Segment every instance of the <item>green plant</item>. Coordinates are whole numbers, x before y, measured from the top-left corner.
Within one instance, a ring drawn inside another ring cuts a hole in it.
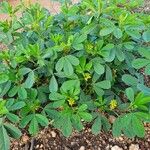
[[[150,16],[147,14],[133,12],[133,10],[141,1],[131,1],[127,3],[123,0],[117,1],[113,0],[109,2],[101,0],[85,0],[80,3],[75,5],[65,2],[60,13],[52,16],[46,9],[42,8],[37,4],[27,7],[22,4],[16,8],[12,8],[8,3],[4,2],[0,3],[0,9],[9,15],[11,19],[4,21],[0,21],[0,41],[8,47],[0,51],[0,133],[6,138],[0,139],[0,148],[5,150],[9,149],[9,136],[16,138],[21,136],[21,128],[27,129],[32,136],[36,135],[41,127],[47,126],[50,124],[62,131],[65,136],[69,136],[74,129],[81,131],[86,123],[91,124],[93,133],[98,134],[102,129],[106,131],[112,128],[114,136],[120,136],[122,132],[129,137],[144,137],[144,129],[143,122],[150,122],[150,89],[145,84],[143,73],[139,69],[145,67],[145,73],[149,76],[149,66],[150,62],[149,58]],[[117,118],[112,126],[108,119],[109,115],[113,115]],[[22,16],[17,18],[16,14],[19,7],[22,12]]]

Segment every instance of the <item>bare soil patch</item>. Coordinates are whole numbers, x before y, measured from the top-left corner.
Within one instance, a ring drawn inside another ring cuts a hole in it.
[[[64,137],[59,131],[50,127],[45,129],[39,133],[37,137],[31,138],[27,135],[25,133],[19,141],[14,141],[12,144],[11,150],[150,150],[150,124],[146,124],[145,126],[146,130],[146,135],[144,139],[137,138],[129,139],[123,136],[117,138],[113,138],[111,132],[105,133],[107,132],[102,132],[96,136],[92,134],[90,129],[88,126],[86,129],[79,133],[80,132],[73,132],[73,134],[68,138]]]

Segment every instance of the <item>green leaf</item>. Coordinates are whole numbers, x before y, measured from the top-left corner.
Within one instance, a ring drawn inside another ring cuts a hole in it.
[[[34,72],[32,70],[28,75],[27,79],[26,80],[23,85],[24,88],[29,88],[30,89],[33,85],[35,81],[35,79]]]
[[[143,138],[145,135],[145,131],[144,126],[141,120],[139,119],[134,115],[133,115],[132,119],[133,131],[138,137]]]
[[[8,75],[4,74],[0,74],[0,84],[7,82],[9,79]]]
[[[97,26],[98,25],[94,22],[95,23],[92,23],[84,27],[81,31],[82,34],[90,34]]]
[[[84,45],[80,43],[84,42],[87,38],[87,35],[85,34],[79,35],[78,33],[76,34],[75,35],[75,39],[74,39],[72,44],[73,46],[73,48],[77,49],[75,50],[80,50],[84,48],[83,46]]]
[[[39,93],[38,93],[37,89],[33,88],[29,90],[28,91],[28,98],[31,99],[36,99]],[[45,89],[44,89],[46,93],[49,92],[48,89],[47,85]]]
[[[129,50],[132,50],[134,47],[134,42],[125,42],[123,43],[125,48]]]
[[[76,43],[80,43],[84,42],[87,38],[87,34],[84,34],[80,35],[80,36],[76,38],[74,42]]]
[[[40,114],[36,114],[36,117],[39,124],[44,127],[47,126],[48,126],[49,122],[47,118],[44,116]]]
[[[111,84],[109,80],[103,80],[105,81],[98,82],[94,84],[95,86],[103,89],[110,89],[111,88]]]
[[[0,3],[0,11],[1,13],[12,14],[13,10],[13,9],[9,2],[4,1]]]
[[[50,81],[49,88],[50,92],[57,92],[58,88],[58,84],[56,79],[54,75],[53,75]]]
[[[138,51],[142,57],[144,57],[149,60],[150,60],[150,51],[149,47],[140,47],[138,50]]]
[[[150,64],[148,64],[145,68],[145,73],[146,75],[150,75]]]
[[[104,94],[104,90],[103,90],[99,87],[95,85],[94,84],[94,88],[93,86],[94,90],[98,96],[103,96]]]
[[[135,112],[134,114],[139,118],[144,121],[146,121],[150,122],[150,117],[149,113],[139,112]]]
[[[31,71],[33,71],[29,68],[24,67],[20,69],[19,69],[18,73],[23,76],[30,72]]]
[[[109,60],[108,59],[108,58],[110,54],[113,50],[114,46],[114,44],[109,44],[111,43],[108,44],[105,46],[99,51],[99,55],[101,55],[109,62],[111,61]]]
[[[8,94],[9,97],[14,97],[18,92],[19,87],[17,86],[13,86],[15,87],[11,88]]]
[[[88,107],[87,104],[82,104],[78,109],[78,111],[83,111],[87,110]]]
[[[100,30],[100,36],[104,36],[108,35],[114,31],[114,28],[112,27],[106,27]]]
[[[122,132],[121,133],[122,128],[121,119],[122,118],[118,117],[113,124],[112,131],[114,137],[119,137],[120,136]]]
[[[1,100],[0,98],[0,115],[3,115],[8,113],[8,109],[6,107],[6,101],[5,100]]]
[[[8,99],[6,103],[6,107],[9,109],[14,103],[14,98],[9,98],[11,99]]]
[[[50,118],[50,119],[54,119],[59,117],[59,112],[56,110],[50,109],[53,107],[51,106],[50,108],[46,108],[48,107],[44,108],[44,110]]]
[[[149,64],[150,64],[150,60],[145,59],[141,58],[138,58],[138,59],[133,60],[132,65],[135,69],[139,69],[144,67]]]
[[[104,70],[104,66],[99,63],[94,63],[94,71],[98,74],[100,75],[104,73],[105,69]]]
[[[137,135],[133,132],[133,126],[130,124],[129,126],[125,127],[123,131],[125,136],[129,138],[133,138]]]
[[[108,66],[106,66],[106,80],[112,81],[112,77],[113,79],[112,75],[112,71],[110,67]]]
[[[126,136],[129,138],[131,138],[135,137],[135,133],[133,132],[132,119],[133,113],[129,113],[127,114],[126,114],[122,116],[121,117],[121,123],[123,132],[125,135]]]
[[[58,93],[52,93],[49,95],[49,99],[54,101],[65,100],[66,98],[66,97]]]
[[[68,76],[69,76],[73,75],[74,71],[72,65],[68,59],[65,59],[64,66],[64,73]]]
[[[54,108],[58,108],[62,106],[65,102],[65,100],[61,100],[53,102],[53,106]]]
[[[105,116],[101,116],[103,117],[101,119],[103,128],[105,131],[109,131],[111,127],[111,126],[108,120]]]
[[[10,148],[10,139],[5,128],[3,127],[5,126],[0,126],[0,136],[1,134],[0,143],[0,149],[3,150],[9,150]]]
[[[55,68],[57,72],[59,72],[63,69],[65,60],[64,61],[64,57],[60,58],[56,64]]]
[[[119,39],[123,36],[123,34],[121,30],[122,29],[116,28],[115,29],[113,33],[116,38]]]
[[[139,31],[133,30],[127,30],[126,33],[130,36],[135,39],[140,39],[141,37],[141,33],[140,35]]]
[[[127,88],[126,90],[126,94],[129,100],[132,102],[134,101],[134,92],[132,88]]]
[[[93,125],[92,126],[92,133],[96,135],[100,133],[102,126],[101,117],[100,116],[96,118]]]
[[[71,64],[75,66],[79,65],[79,59],[76,57],[72,55],[68,55],[67,58],[70,62]]]
[[[110,50],[110,51],[106,57],[105,58],[106,63],[107,62],[111,62],[115,59],[116,53],[115,47],[114,49]]]
[[[68,116],[64,118],[64,124],[62,126],[62,131],[64,136],[69,137],[71,135],[72,131],[72,124],[69,116]]]
[[[80,117],[85,121],[89,122],[92,121],[92,115],[86,112],[79,112]]]
[[[97,44],[97,48],[99,49],[103,49],[102,48],[104,44],[104,40],[98,40]]]
[[[8,81],[4,86],[1,92],[0,93],[0,97],[2,97],[10,90],[11,86],[11,81]]]
[[[9,108],[9,110],[14,111],[22,108],[26,105],[25,102],[21,101],[19,102],[17,102]]]
[[[149,103],[150,103],[150,96],[145,96],[139,99],[136,98],[135,100],[135,104],[138,105],[143,105]]]
[[[11,124],[6,123],[4,124],[5,128],[9,134],[12,138],[19,139],[22,134],[20,130],[18,128]]]
[[[81,119],[79,115],[72,115],[72,121],[73,127],[79,131],[81,131],[84,127],[81,121]]]
[[[116,56],[120,62],[124,61],[125,57],[124,53],[123,53],[122,49],[118,48],[116,48]]]
[[[150,42],[150,30],[146,31],[145,31],[142,36],[145,42]]]
[[[73,48],[77,50],[82,50],[84,48],[83,44],[75,44],[77,45],[73,45]]]
[[[68,91],[72,92],[69,94],[73,93],[71,94],[78,95],[80,92],[80,82],[77,78],[77,80],[70,80],[66,81],[62,84],[61,89],[60,89],[62,93],[67,93]]]
[[[31,114],[27,116],[26,116],[21,120],[20,124],[20,128],[25,128],[30,121],[31,121],[34,116],[35,115]]]
[[[18,121],[20,120],[18,116],[18,115],[13,114],[11,113],[7,113],[6,115],[9,120],[14,123],[20,122]]]
[[[131,86],[129,85],[133,86],[136,86],[138,83],[138,79],[128,74],[124,74],[122,77],[122,81],[128,85]]]
[[[39,129],[38,122],[35,116],[34,116],[31,121],[29,125],[29,133],[34,136],[39,132]]]
[[[137,88],[145,94],[148,94],[149,96],[150,92],[150,88],[149,88],[142,84],[138,84],[137,87]]]
[[[25,88],[21,87],[19,88],[18,89],[18,94],[19,98],[23,100],[27,98],[27,90],[26,92]]]
[[[108,51],[108,52],[114,48],[114,44],[110,43],[108,44],[102,48],[102,51]]]

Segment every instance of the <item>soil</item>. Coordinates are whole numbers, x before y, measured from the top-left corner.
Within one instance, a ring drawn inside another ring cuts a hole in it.
[[[150,0],[145,0],[143,7],[141,7],[137,10],[140,12],[150,13]]]
[[[105,133],[107,132],[102,132],[96,136],[92,134],[90,128],[88,127],[81,132],[79,133],[75,131],[73,133],[69,138],[65,138],[59,131],[50,127],[45,129],[39,133],[37,137],[31,138],[27,135],[25,133],[19,141],[13,141],[11,148],[11,150],[150,150],[150,124],[146,124],[145,126],[146,130],[146,135],[144,139],[137,138],[129,139],[123,136],[117,138],[113,138],[111,132]]]
[[[50,0],[24,0],[26,4],[27,3],[29,2],[27,1],[30,1],[30,3],[35,3],[36,2],[40,3],[40,5],[47,9],[53,14],[55,14],[59,12],[60,10],[60,4],[56,1],[58,0],[54,1]],[[14,7],[15,7],[19,4],[20,0],[8,0],[10,4]],[[9,17],[5,14],[0,14],[0,20],[3,20],[8,18]],[[80,0],[72,0],[74,4],[75,3],[76,3]],[[6,0],[0,0],[0,2],[4,1]]]
[[[150,124],[145,124],[146,134],[145,138],[143,139],[137,138],[129,139],[123,136],[114,139],[111,132],[105,133],[107,132],[102,132],[96,136],[91,133],[91,129],[88,125],[83,131],[79,133],[75,131],[72,134],[69,138],[65,138],[58,130],[51,127],[46,128],[41,131],[36,137],[32,138],[26,133],[24,133],[22,137],[18,140],[12,140],[11,149],[12,150],[150,150]],[[59,11],[59,3],[53,3],[49,1],[51,0],[40,0],[40,3],[47,8],[52,12],[55,13]],[[146,12],[149,13],[150,11],[150,0],[146,0],[144,5],[143,7],[138,9],[138,11]],[[11,0],[11,4],[15,7],[19,0]],[[0,19],[5,19],[8,17],[7,16],[0,14]],[[0,43],[0,49],[3,49],[2,45]],[[32,0],[33,3],[36,0]]]
[[[29,1],[32,3],[33,3],[37,2],[41,4],[41,6],[45,7],[47,9],[53,14],[55,14],[59,12],[60,10],[60,4],[56,1],[48,0],[23,0],[27,3]],[[137,11],[142,12],[144,12],[149,13],[150,11],[150,0],[145,0],[143,7],[138,8]],[[10,4],[14,7],[15,7],[19,4],[20,0],[9,0]],[[8,19],[8,16],[5,14],[0,14],[0,20],[4,20]],[[72,3],[76,3],[80,1],[81,0],[71,0],[74,2]],[[5,0],[0,0],[0,2],[4,1]]]

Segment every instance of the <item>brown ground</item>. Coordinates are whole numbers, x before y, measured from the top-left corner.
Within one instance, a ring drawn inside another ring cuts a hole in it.
[[[11,150],[150,150],[150,124],[148,125],[147,123],[146,128],[146,135],[144,139],[137,138],[131,139],[126,138],[122,136],[118,138],[113,138],[111,133],[106,133],[102,132],[102,133],[96,136],[92,135],[90,128],[87,127],[86,129],[79,133],[75,131],[69,138],[65,138],[59,131],[50,127],[43,130],[39,133],[37,137],[31,138],[26,134],[25,134],[18,140],[12,141]],[[56,13],[59,9],[59,5],[58,3],[50,2],[50,0],[39,0],[42,6],[43,6],[50,10],[51,12]],[[146,0],[145,5],[144,7],[140,8],[139,7],[139,11],[150,12],[150,0]],[[11,4],[15,7],[18,2],[20,0],[10,0]],[[2,14],[0,14],[0,20],[2,19],[6,19],[7,17],[6,15]],[[37,0],[32,0],[33,3]],[[0,44],[0,49],[2,49],[1,45]]]
[[[150,0],[145,0],[144,6],[138,9],[138,11],[142,11],[148,13],[150,13]]]
[[[49,10],[50,10],[50,12],[54,13],[54,14],[58,12],[60,9],[60,4],[58,2],[54,2],[51,0],[30,0],[32,2],[30,3],[34,3],[37,2],[41,4],[41,5]],[[145,3],[143,7],[138,9],[138,11],[150,12],[150,0],[145,0]],[[13,7],[14,5],[14,7],[18,5],[20,0],[5,0],[8,1],[10,2]],[[0,20],[2,20],[7,19],[7,15],[3,14],[0,14]],[[72,0],[74,4],[75,3],[76,3],[80,1],[81,0]],[[28,0],[24,0],[25,2],[30,1]],[[4,1],[4,0],[0,0],[0,2]]]
[[[41,6],[42,6],[48,9],[49,10],[51,11],[49,12],[56,13],[60,10],[60,4],[59,3],[55,1],[56,2],[49,0],[30,0],[32,4],[33,3],[37,2],[41,4]],[[20,0],[7,0],[5,1],[9,1],[11,5],[15,7],[16,6],[19,4]],[[0,20],[7,19],[7,15],[3,14],[0,14]],[[71,0],[74,2],[72,3],[76,3],[79,1],[77,0]],[[24,0],[25,3],[27,3],[27,1],[30,1],[28,0]],[[4,1],[5,0],[0,0],[0,2]]]
[[[111,133],[106,133],[102,132],[102,133],[96,136],[92,134],[90,129],[88,128],[83,131],[79,133],[78,132],[74,132],[69,138],[65,138],[58,130],[51,128],[47,128],[40,132],[40,134],[36,137],[31,139],[26,135],[22,136],[21,140],[18,142],[19,141],[14,141],[12,145],[11,150],[150,150],[150,125],[146,125],[146,135],[144,139],[136,138],[132,139],[128,139],[128,138],[122,136],[117,138],[113,138]]]

